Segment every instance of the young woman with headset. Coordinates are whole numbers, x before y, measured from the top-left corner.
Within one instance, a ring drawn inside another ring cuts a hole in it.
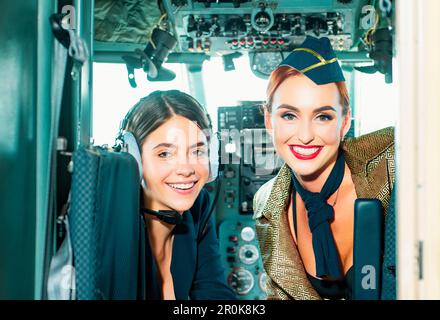
[[[147,262],[147,299],[235,299],[234,293],[226,284],[225,271],[220,260],[214,221],[209,217],[210,205],[209,196],[203,188],[206,183],[215,179],[218,152],[207,112],[196,100],[187,94],[176,90],[169,91],[156,91],[139,101],[129,112],[123,121],[119,138],[127,149],[137,160],[140,168],[142,185],[141,207],[144,213],[147,232],[146,242]]]

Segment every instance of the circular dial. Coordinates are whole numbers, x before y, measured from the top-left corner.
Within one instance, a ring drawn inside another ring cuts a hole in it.
[[[248,226],[246,227],[244,227],[241,231],[241,237],[244,241],[248,241],[249,242],[255,239],[255,233],[254,229]]]
[[[249,245],[244,245],[240,247],[239,252],[239,257],[241,261],[245,264],[249,264],[249,265],[254,263],[258,260],[259,256],[259,254],[258,250],[255,245],[253,245],[247,244]]]
[[[260,273],[259,278],[259,285],[261,289],[264,293],[267,293],[267,275],[264,271]]]
[[[251,69],[255,75],[261,78],[267,79],[270,75],[273,70],[283,61],[283,54],[279,51],[271,51],[269,52],[257,52],[251,53],[252,56],[250,60],[251,62]]]
[[[251,272],[245,269],[240,267],[240,268],[233,269],[233,270],[228,276],[227,280],[229,285],[237,294],[242,295],[248,294],[252,289],[254,286],[254,278]]]
[[[274,22],[274,16],[272,10],[268,8],[267,8],[263,10],[259,9],[254,9],[251,16],[251,24],[253,28],[257,31],[262,33],[266,32],[273,26]]]

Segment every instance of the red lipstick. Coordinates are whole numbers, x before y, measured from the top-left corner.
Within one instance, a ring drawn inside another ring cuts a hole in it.
[[[293,155],[297,158],[301,160],[310,160],[316,158],[319,154],[323,147],[322,146],[312,145],[308,146],[300,145],[289,145],[289,147]],[[306,149],[317,149],[314,153],[310,154],[302,154],[294,150],[295,147]]]

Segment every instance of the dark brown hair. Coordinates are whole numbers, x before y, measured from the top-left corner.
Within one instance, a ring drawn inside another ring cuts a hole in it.
[[[135,137],[139,146],[142,146],[147,136],[163,124],[169,119],[176,115],[184,117],[196,123],[205,133],[210,132],[211,126],[209,116],[203,106],[193,97],[183,92],[176,90],[170,90],[168,91],[155,91],[143,98],[135,105],[131,109],[124,120],[123,129],[132,133]]]

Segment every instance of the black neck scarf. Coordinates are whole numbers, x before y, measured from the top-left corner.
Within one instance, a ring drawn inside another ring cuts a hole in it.
[[[303,187],[292,172],[292,179],[296,190],[304,201],[308,216],[309,227],[312,233],[312,241],[316,265],[316,277],[329,277],[335,279],[343,277],[338,253],[330,227],[330,223],[334,218],[334,208],[327,203],[327,199],[338,189],[344,177],[345,163],[344,155],[341,149],[339,149],[338,158],[320,193],[311,192],[303,188]]]

